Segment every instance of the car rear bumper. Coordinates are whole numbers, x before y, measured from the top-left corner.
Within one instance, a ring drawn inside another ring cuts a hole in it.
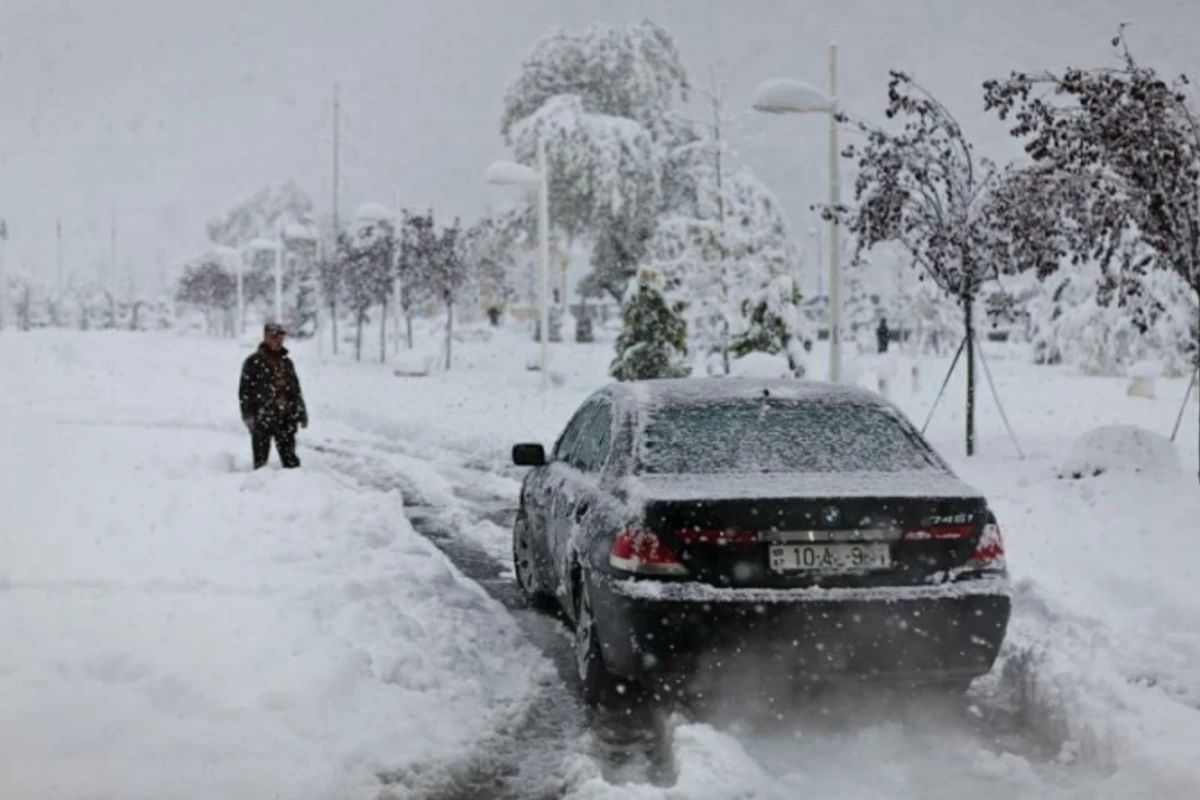
[[[700,669],[753,669],[756,674],[771,674],[794,681],[819,681],[839,678],[936,681],[978,677],[990,671],[1006,633],[1011,610],[1009,583],[1001,577],[935,585],[878,589],[752,590],[722,589],[694,584],[625,580],[592,574],[593,610],[608,670],[626,677],[694,672]]]

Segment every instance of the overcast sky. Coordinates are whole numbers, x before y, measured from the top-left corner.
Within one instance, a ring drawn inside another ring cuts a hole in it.
[[[1190,0],[530,0],[1,0],[0,5],[0,213],[9,223],[8,264],[53,280],[56,217],[63,217],[67,270],[89,275],[108,258],[110,214],[117,215],[119,262],[149,276],[160,258],[170,263],[203,251],[205,221],[251,191],[292,178],[312,194],[322,215],[330,210],[331,86],[340,81],[344,111],[341,200],[344,213],[366,199],[390,204],[397,189],[403,204],[433,204],[440,213],[473,216],[504,197],[480,182],[485,166],[506,153],[497,131],[501,97],[525,50],[550,27],[655,18],[675,35],[696,83],[706,81],[709,64],[722,61],[733,112],[745,105],[756,81],[777,75],[824,82],[827,43],[838,40],[843,101],[861,115],[879,112],[888,67],[908,68],[956,110],[987,152],[1003,156],[1010,147],[998,126],[981,115],[978,83],[1010,69],[1101,63],[1110,57],[1107,43],[1121,19],[1137,23],[1130,37],[1137,49],[1166,70],[1200,76],[1200,3]],[[800,240],[814,223],[808,206],[825,198],[825,127],[818,119],[748,119],[741,153],[782,199]]]

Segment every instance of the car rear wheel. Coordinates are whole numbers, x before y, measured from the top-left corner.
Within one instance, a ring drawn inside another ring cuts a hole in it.
[[[513,536],[513,558],[516,580],[522,597],[528,606],[541,610],[548,610],[554,606],[554,596],[546,590],[537,568],[531,532],[526,515],[522,510],[518,515],[514,523]]]
[[[580,576],[576,593],[575,657],[583,698],[588,705],[597,706],[609,705],[619,696],[625,684],[610,673],[605,666],[599,637],[595,624],[592,603],[586,579]]]

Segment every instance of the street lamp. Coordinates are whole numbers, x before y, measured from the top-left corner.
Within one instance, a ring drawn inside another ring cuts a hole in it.
[[[753,96],[752,108],[761,112],[779,114],[827,114],[830,121],[829,146],[829,192],[831,209],[840,205],[839,155],[837,114],[838,107],[836,71],[837,59],[836,43],[829,46],[829,90],[827,94],[807,84],[787,79],[772,79],[760,84]],[[830,215],[829,264],[830,347],[829,382],[838,383],[841,377],[841,358],[840,325],[841,320],[840,287],[839,225],[836,215]]]
[[[547,169],[544,140],[539,138],[537,150],[538,170],[513,162],[495,162],[485,172],[485,181],[495,185],[537,186],[539,194],[539,237],[541,256],[541,269],[539,279],[540,360],[541,386],[544,391],[548,385],[549,353],[548,349],[549,329],[549,277],[550,273]]]

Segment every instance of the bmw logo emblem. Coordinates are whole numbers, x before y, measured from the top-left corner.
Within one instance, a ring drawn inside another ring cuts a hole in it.
[[[822,515],[824,523],[831,526],[839,523],[841,519],[840,510],[834,506],[828,506],[823,510]]]

